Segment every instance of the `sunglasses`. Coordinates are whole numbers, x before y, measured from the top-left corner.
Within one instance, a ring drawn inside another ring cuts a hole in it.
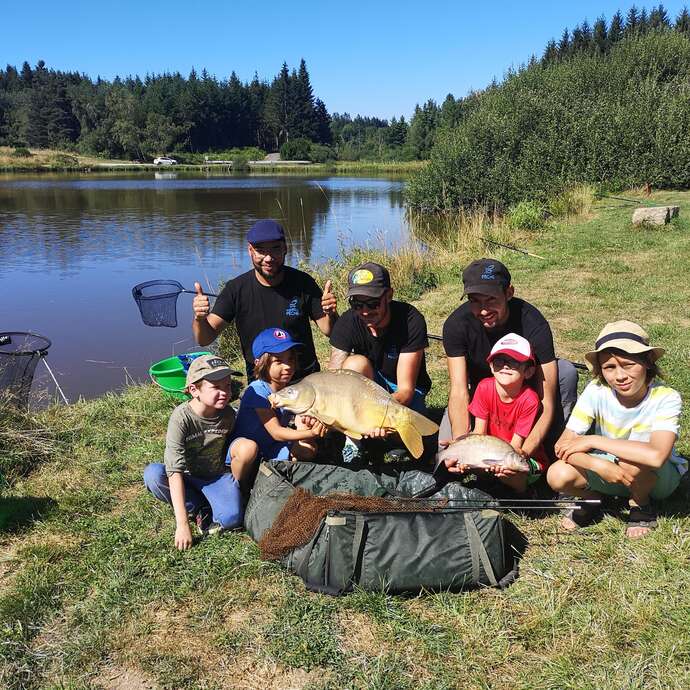
[[[352,296],[349,300],[350,307],[354,310],[359,310],[366,309],[373,310],[378,308],[381,302],[381,298],[365,300],[359,299]]]

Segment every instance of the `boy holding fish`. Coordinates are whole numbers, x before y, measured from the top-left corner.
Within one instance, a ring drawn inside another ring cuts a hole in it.
[[[473,435],[485,437],[483,444],[476,438],[464,438],[453,443],[438,455],[450,472],[464,473],[471,469],[485,469],[494,474],[499,481],[517,493],[523,493],[529,484],[537,480],[548,466],[548,460],[541,446],[537,447],[531,459],[523,449],[523,443],[531,432],[541,408],[539,396],[526,382],[535,374],[535,362],[530,343],[524,338],[514,333],[509,333],[495,343],[487,359],[493,376],[479,382],[468,410],[475,419]],[[501,439],[510,446],[499,446],[493,439]]]

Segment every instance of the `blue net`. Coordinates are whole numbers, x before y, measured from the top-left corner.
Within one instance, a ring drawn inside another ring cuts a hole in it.
[[[176,307],[177,298],[181,292],[185,291],[183,287],[179,282],[172,280],[153,280],[135,286],[131,291],[138,306],[143,321],[145,325],[157,327],[169,327],[173,328],[177,326]]]
[[[51,343],[49,339],[39,335],[25,332],[5,332],[0,334],[0,393],[18,407],[27,407],[35,370],[38,361],[46,355]]]

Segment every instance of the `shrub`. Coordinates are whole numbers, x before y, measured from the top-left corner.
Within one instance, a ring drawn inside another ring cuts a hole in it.
[[[17,158],[27,158],[32,156],[32,155],[28,148],[24,147],[16,147],[11,155]]]
[[[336,158],[336,154],[330,147],[319,144],[311,144],[309,155],[309,160],[315,163],[324,163],[334,161]]]
[[[280,148],[280,155],[282,160],[309,160],[312,143],[309,139],[303,138],[298,138],[285,142]]]
[[[545,216],[544,209],[540,203],[533,201],[522,201],[510,208],[506,216],[506,223],[511,229],[539,230],[545,225]]]

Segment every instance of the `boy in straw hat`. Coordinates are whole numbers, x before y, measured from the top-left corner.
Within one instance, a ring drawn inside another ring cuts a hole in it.
[[[687,470],[687,461],[675,452],[674,443],[677,437],[681,405],[680,394],[659,382],[660,372],[656,364],[665,350],[650,345],[648,334],[638,325],[629,321],[617,321],[606,325],[599,334],[594,349],[585,355],[588,367],[595,377],[579,398],[564,431],[555,448],[559,460],[550,467],[547,477],[548,483],[554,490],[586,498],[600,498],[604,495],[629,497],[630,512],[626,536],[639,539],[656,526],[656,513],[650,501],[667,498],[677,487],[681,477]],[[599,508],[588,507],[567,511],[561,526],[569,531],[589,524],[599,517]]]

